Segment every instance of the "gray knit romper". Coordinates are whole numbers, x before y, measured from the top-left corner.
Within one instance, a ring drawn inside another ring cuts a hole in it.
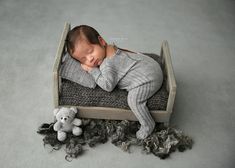
[[[140,53],[133,53],[124,51],[118,48],[114,56],[105,58],[99,68],[98,67],[94,68],[89,72],[94,78],[96,83],[103,89],[110,92],[117,86],[121,89],[127,89],[128,93],[127,101],[130,108],[140,122],[141,126],[140,130],[136,134],[138,139],[143,139],[147,137],[153,130],[155,126],[155,122],[150,113],[146,105],[148,97],[149,98],[160,89],[163,81],[163,74],[160,65],[156,61],[149,57]]]

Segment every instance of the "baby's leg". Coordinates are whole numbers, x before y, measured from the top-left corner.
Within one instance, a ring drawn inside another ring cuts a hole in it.
[[[154,129],[155,125],[155,122],[150,113],[146,105],[147,101],[148,98],[152,96],[155,92],[156,91],[151,84],[152,83],[149,83],[133,89],[129,91],[127,99],[128,100],[128,104],[131,110],[132,110],[139,121],[141,125],[141,128],[137,131],[136,135],[138,139],[144,139],[151,134]]]

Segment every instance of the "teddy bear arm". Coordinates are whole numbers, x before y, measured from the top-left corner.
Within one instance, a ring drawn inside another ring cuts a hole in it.
[[[61,129],[62,125],[60,122],[56,122],[53,127],[55,131],[59,131]]]
[[[79,126],[82,125],[82,120],[75,118],[73,121],[73,125]]]

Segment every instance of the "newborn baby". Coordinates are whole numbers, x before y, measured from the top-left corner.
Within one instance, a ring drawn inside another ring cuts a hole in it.
[[[71,56],[80,62],[83,69],[92,75],[96,83],[104,90],[110,92],[117,86],[121,89],[126,89],[128,92],[127,101],[130,108],[140,122],[141,126],[135,135],[140,139],[145,139],[151,134],[155,126],[155,122],[150,113],[146,105],[148,99],[160,89],[163,81],[163,74],[160,65],[156,61],[149,57],[142,54],[119,48],[114,45],[107,44],[106,42],[93,27],[85,25],[81,25],[72,29],[67,35],[66,44],[67,50]]]

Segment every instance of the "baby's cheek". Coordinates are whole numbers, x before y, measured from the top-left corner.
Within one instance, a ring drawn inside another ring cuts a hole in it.
[[[100,60],[98,63],[99,66],[102,64],[103,60]]]

